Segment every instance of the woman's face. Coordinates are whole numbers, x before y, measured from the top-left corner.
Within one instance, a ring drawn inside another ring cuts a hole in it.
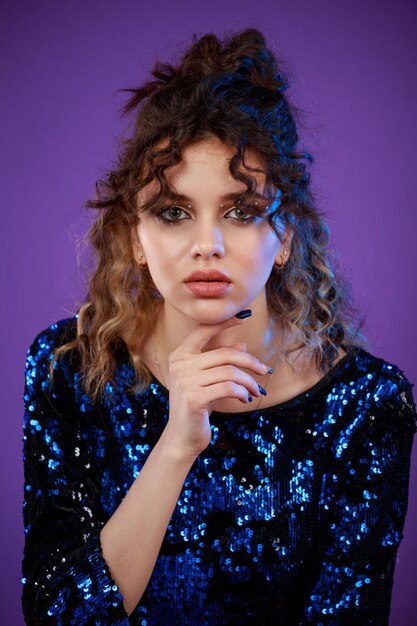
[[[257,302],[265,299],[265,284],[284,244],[289,249],[291,237],[289,232],[282,245],[265,217],[256,215],[256,202],[259,209],[272,207],[277,189],[264,189],[265,173],[247,172],[257,179],[256,193],[267,198],[246,199],[239,204],[227,195],[243,193],[247,185],[233,179],[228,170],[228,163],[235,151],[214,137],[188,146],[183,150],[181,163],[166,170],[166,178],[177,197],[167,198],[158,209],[158,216],[140,213],[140,222],[133,232],[135,257],[143,256],[153,280],[165,302],[179,313],[202,323],[217,323],[231,317],[244,308],[256,308]],[[214,296],[200,295],[193,292],[184,281],[193,271],[213,269],[224,273],[231,281],[224,292]],[[138,207],[159,189],[158,184],[153,181],[138,193]],[[245,160],[249,167],[263,167],[254,154],[246,152]]]

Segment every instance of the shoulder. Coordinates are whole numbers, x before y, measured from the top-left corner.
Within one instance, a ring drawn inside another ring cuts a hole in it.
[[[73,316],[56,321],[46,328],[38,332],[29,347],[28,352],[37,352],[44,353],[57,348],[75,338],[77,333],[77,322],[78,314]]]
[[[375,426],[382,424],[388,420],[390,428],[401,428],[408,427],[415,432],[417,428],[417,414],[413,391],[414,384],[409,380],[401,367],[397,364],[379,357],[360,347],[354,353],[354,366],[357,370],[366,387],[372,403],[372,410],[380,418],[374,421]]]
[[[53,323],[48,327],[37,333],[30,345],[27,351],[25,369],[27,386],[31,387],[36,384],[40,384],[45,392],[45,385],[49,384],[50,377],[48,372],[50,363],[57,348],[74,339],[77,334],[77,322],[78,314],[72,317],[66,318]]]
[[[24,375],[24,439],[27,458],[38,454],[39,446],[47,445],[50,458],[48,467],[55,469],[61,462],[62,452],[67,449],[70,441],[72,442],[79,424],[79,409],[76,404],[74,391],[77,374],[73,366],[73,359],[68,357],[66,353],[51,365],[55,350],[75,338],[77,333],[77,316],[59,320],[37,333],[28,349]]]
[[[383,396],[385,398],[398,396],[402,391],[411,390],[414,385],[407,377],[399,365],[372,354],[363,348],[359,348],[356,354],[356,362],[358,367],[365,373],[369,374],[374,381],[374,396],[377,403]]]

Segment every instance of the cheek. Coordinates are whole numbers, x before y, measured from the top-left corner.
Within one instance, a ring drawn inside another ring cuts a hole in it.
[[[153,248],[153,262],[161,269],[168,272],[173,273],[178,265],[179,261],[184,257],[184,248],[177,239],[165,237],[160,237],[158,240],[158,245]]]
[[[252,242],[252,246],[248,241],[248,244],[240,247],[238,253],[244,265],[251,265],[254,271],[261,274],[270,269],[281,246],[279,240],[275,234],[269,234]]]
[[[167,233],[162,230],[155,229],[149,226],[138,231],[142,245],[149,263],[156,268],[169,265],[177,253],[180,246],[178,241],[172,235],[172,233]]]
[[[180,269],[181,260],[183,256],[182,248],[171,237],[168,241],[166,237],[160,237],[155,240],[159,243],[156,246],[153,239],[152,245],[148,249],[148,264],[153,279],[156,285],[160,285],[163,290],[169,289],[169,286],[176,283]]]

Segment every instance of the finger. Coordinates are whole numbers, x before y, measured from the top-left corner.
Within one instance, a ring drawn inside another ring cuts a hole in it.
[[[245,342],[238,342],[238,343],[230,345],[231,346],[224,346],[227,347],[236,349],[246,352],[247,348],[247,346]]]
[[[236,348],[233,346],[224,346],[210,350],[206,350],[197,356],[195,362],[198,366],[199,370],[204,370],[214,368],[225,365],[232,365],[239,368],[244,368],[252,371],[260,375],[264,375],[269,372],[267,365],[261,362],[258,358],[242,349]]]
[[[248,391],[244,386],[228,381],[211,385],[202,389],[200,395],[205,404],[209,405],[211,403],[226,398],[234,398],[240,400],[242,403],[246,404],[250,403]]]
[[[251,375],[246,373],[234,366],[227,365],[205,370],[200,374],[198,383],[201,388],[203,388],[224,382],[231,382],[246,388],[247,392],[255,396],[259,396],[262,395],[261,388],[255,379]]]

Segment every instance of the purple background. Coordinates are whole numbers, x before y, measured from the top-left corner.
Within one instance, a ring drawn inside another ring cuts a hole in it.
[[[23,472],[21,459],[23,370],[26,350],[36,334],[55,320],[73,314],[84,289],[76,258],[76,237],[84,233],[90,218],[81,205],[94,194],[94,181],[109,167],[115,153],[117,135],[127,127],[117,115],[124,96],[114,94],[117,89],[135,85],[147,76],[155,59],[170,60],[180,45],[188,42],[192,34],[212,31],[219,35],[250,26],[260,28],[279,54],[285,58],[292,74],[290,95],[304,113],[300,133],[317,160],[312,173],[319,207],[327,212],[333,247],[341,258],[359,307],[368,314],[367,332],[371,352],[399,365],[411,382],[416,383],[416,208],[415,204],[416,134],[416,9],[413,1],[313,1],[245,0],[199,4],[194,0],[170,2],[97,1],[39,2],[2,2],[1,65],[2,104],[1,141],[5,148],[2,166],[2,279],[4,299],[2,308],[3,392],[1,455],[2,510],[0,535],[2,544],[0,622],[18,626],[23,624],[20,607],[21,577]],[[417,489],[416,447],[413,457],[409,510],[395,575],[391,625],[411,624],[410,617],[417,607],[416,567]]]

